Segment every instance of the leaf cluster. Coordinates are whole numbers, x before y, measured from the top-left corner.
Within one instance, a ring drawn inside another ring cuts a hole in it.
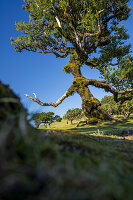
[[[21,22],[16,23],[17,30],[22,32],[22,35],[16,39],[12,38],[11,39],[16,51],[20,52],[24,49],[35,52],[46,53],[52,53],[60,57],[65,57],[70,54],[76,51],[80,58],[81,56],[85,63],[87,59],[89,54],[93,53],[99,47],[105,46],[110,43],[110,39],[112,32],[118,32],[118,26],[119,22],[128,18],[130,9],[127,4],[128,0],[104,0],[87,0],[89,1],[81,0],[59,0],[24,0],[23,9],[27,12],[29,12],[29,23]],[[126,38],[128,36],[122,33],[118,38],[119,40],[122,37]]]

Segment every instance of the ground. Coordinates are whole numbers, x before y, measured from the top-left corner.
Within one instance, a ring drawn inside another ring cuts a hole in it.
[[[0,167],[0,195],[2,200],[8,199],[19,200],[24,199],[28,200],[37,199],[41,200],[45,199],[60,200],[117,200],[133,200],[133,142],[131,132],[133,129],[133,119],[131,115],[130,119],[125,119],[119,118],[119,121],[115,122],[101,122],[94,126],[85,125],[75,129],[75,124],[68,126],[64,124],[64,130],[59,130],[65,122],[59,123],[58,121],[58,131],[57,128],[57,123],[53,124],[56,129],[36,130],[30,126],[26,128],[26,133],[20,131],[19,125],[8,130],[12,123],[5,124],[1,130],[0,139],[1,143],[0,144],[0,159],[2,164]],[[129,129],[131,135],[127,135]]]

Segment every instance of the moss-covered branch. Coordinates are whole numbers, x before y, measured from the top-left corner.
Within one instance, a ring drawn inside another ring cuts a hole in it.
[[[130,92],[133,93],[133,89],[128,89],[120,91],[119,91],[114,88],[108,83],[105,81],[99,81],[95,79],[85,79],[85,85],[92,85],[99,88],[103,88],[106,92],[112,92],[110,93],[114,94],[114,100],[117,102],[122,100],[123,101],[127,100],[127,97],[123,97],[125,96],[118,98],[118,95],[125,95],[125,94]],[[131,100],[133,97],[130,97]]]

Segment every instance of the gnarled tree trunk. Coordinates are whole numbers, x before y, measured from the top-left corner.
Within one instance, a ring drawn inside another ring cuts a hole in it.
[[[89,89],[87,86],[84,86],[83,90],[82,88],[80,88],[78,89],[78,93],[80,96],[82,100],[82,108],[84,113],[87,118],[91,118],[89,117],[95,118],[106,119],[110,119],[109,115],[101,108],[101,105],[99,101],[97,100],[99,99],[94,98]]]
[[[84,113],[87,118],[93,117],[94,118],[106,119],[110,119],[109,115],[101,108],[101,105],[98,99],[94,98],[88,87],[87,80],[84,76],[83,77],[80,70],[81,66],[81,65],[80,61],[77,60],[72,57],[71,58],[69,64],[68,64],[64,67],[64,71],[68,72],[73,74],[74,79],[73,83],[74,91],[78,93],[80,96],[82,100],[82,108]]]

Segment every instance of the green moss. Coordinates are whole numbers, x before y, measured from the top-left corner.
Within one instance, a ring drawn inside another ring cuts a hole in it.
[[[83,84],[87,79],[83,76],[81,76],[76,78],[75,77],[74,81],[80,84]]]
[[[68,64],[63,67],[63,71],[66,73],[71,73],[71,68],[70,64]]]
[[[63,67],[63,71],[66,73],[72,73],[74,77],[77,77],[81,75],[80,68],[82,65],[82,63],[79,59],[77,54],[75,53],[76,54],[72,54],[70,57],[69,63]]]
[[[85,77],[81,76],[79,77],[74,79],[75,85],[77,85],[78,89],[80,89],[82,93],[86,93],[84,94],[88,95],[88,90],[85,86],[85,82],[87,79]]]

